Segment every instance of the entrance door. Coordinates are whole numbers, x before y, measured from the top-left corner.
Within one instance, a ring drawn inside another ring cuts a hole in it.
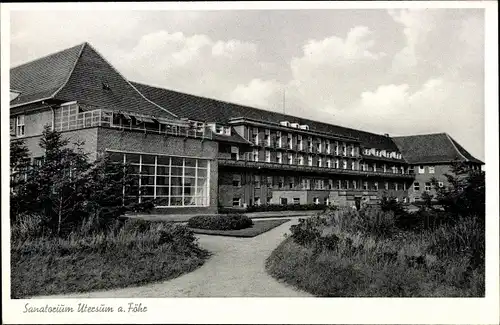
[[[361,198],[356,197],[355,200],[355,205],[357,210],[360,210],[361,206]]]

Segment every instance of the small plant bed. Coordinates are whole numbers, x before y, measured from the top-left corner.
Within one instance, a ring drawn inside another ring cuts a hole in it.
[[[13,236],[17,237],[11,242],[11,286],[12,298],[26,298],[34,296],[62,294],[112,289],[138,285],[171,279],[196,269],[202,265],[209,254],[198,246],[195,235],[186,227],[178,224],[137,220],[130,220],[120,227],[104,232],[85,234],[80,231],[72,233],[66,238],[25,236],[14,228]]]
[[[252,226],[252,220],[248,217],[242,214],[230,214],[226,215],[218,215],[196,216],[189,219],[187,224],[189,228],[201,229],[212,230],[237,230],[247,228]]]
[[[222,236],[239,237],[254,237],[266,232],[286,222],[290,221],[290,219],[277,219],[273,220],[263,220],[253,221],[253,225],[247,228],[235,230],[214,230],[202,229],[190,228],[194,233],[201,234]]]

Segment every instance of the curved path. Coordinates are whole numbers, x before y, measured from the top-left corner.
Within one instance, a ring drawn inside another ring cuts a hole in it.
[[[271,253],[284,239],[283,234],[288,233],[291,225],[297,222],[299,218],[291,218],[291,220],[267,232],[252,238],[239,238],[218,236],[198,235],[200,245],[214,254],[198,269],[174,279],[138,287],[131,287],[113,290],[61,296],[39,297],[35,298],[140,298],[185,297],[282,297],[312,296],[311,295],[280,282],[268,275],[265,269],[265,260]]]

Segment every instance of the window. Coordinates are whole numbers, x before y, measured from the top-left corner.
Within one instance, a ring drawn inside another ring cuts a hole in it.
[[[234,160],[239,160],[239,148],[236,146],[231,146],[231,159]]]
[[[287,205],[288,203],[288,199],[283,197],[281,197],[280,200],[280,204],[283,205]]]
[[[398,183],[394,183],[394,188],[397,192],[399,189],[399,184]]]
[[[387,172],[387,168],[386,164],[383,164],[383,171],[384,173]]]
[[[258,133],[258,128],[253,128],[252,141],[255,144],[259,144]]]
[[[364,182],[363,183],[363,190],[368,190],[368,182],[366,181]]]
[[[340,163],[339,159],[336,159],[335,162],[335,168],[338,169],[339,167],[339,163]]]
[[[434,174],[435,172],[435,167],[434,166],[430,166],[428,167],[428,171],[430,174]]]
[[[338,142],[335,142],[335,154],[338,155],[339,155],[339,146]],[[338,168],[337,166],[336,168]]]
[[[318,139],[316,145],[316,151],[319,153],[321,153],[322,150],[321,139]]]
[[[313,158],[310,154],[308,157],[308,166],[312,166],[313,164]]]
[[[20,137],[25,135],[25,115],[23,114],[16,116],[16,136]]]
[[[297,144],[298,150],[303,150],[303,146],[302,135],[297,135]]]
[[[352,182],[353,189],[357,189],[357,182],[358,181],[354,180]]]
[[[406,183],[404,181],[403,186],[403,190],[406,191],[407,189]]]
[[[318,197],[314,197],[313,199],[313,203],[317,205],[320,203],[318,202],[320,202]]]
[[[282,154],[281,152],[277,152],[276,158],[276,162],[280,164],[282,163]]]
[[[353,162],[352,160],[351,165],[352,170],[356,170],[356,164],[354,160]]]
[[[271,130],[267,129],[265,131],[264,139],[265,145],[270,146],[270,131]]]
[[[145,199],[156,199],[158,207],[195,206],[208,206],[209,202],[209,188],[210,162],[206,160],[193,158],[157,155],[143,155],[132,153],[127,153],[109,152],[110,156],[111,162],[124,163],[129,163],[133,169],[132,175],[138,178],[139,186],[144,187],[144,191],[139,198],[138,203],[140,203]],[[137,193],[131,193],[130,189],[126,186],[125,191],[126,199],[131,199]],[[241,180],[241,177],[234,180]]]
[[[282,140],[281,131],[277,131],[276,133],[277,145],[280,149],[282,146]]]
[[[294,155],[290,154],[288,156],[288,164],[291,165],[293,164],[293,156]]]
[[[261,186],[261,179],[260,175],[254,175],[254,180],[255,188],[260,188]]]
[[[304,165],[304,157],[301,155],[299,155],[298,158],[298,164],[300,165]]]
[[[267,162],[271,162],[271,155],[269,150],[266,150],[265,153],[265,161]]]
[[[389,183],[387,182],[385,182],[384,185],[385,190],[389,190]]]
[[[425,166],[421,165],[418,170],[419,174],[421,174],[425,173]]]
[[[378,182],[374,182],[374,186],[375,190],[379,191],[377,190],[379,190],[379,186]]]
[[[256,197],[254,198],[255,202],[255,205],[259,205],[257,206],[261,205],[261,201],[260,197]]]
[[[253,160],[253,161],[258,162],[259,160],[259,153],[258,149],[253,149],[253,154],[252,152]]]
[[[268,205],[271,204],[272,200],[272,197],[267,197],[266,201]]]
[[[342,184],[341,180],[338,180],[337,183],[337,189],[341,189],[342,188]]]
[[[296,204],[300,204],[300,198],[295,198],[297,197],[293,198],[293,204],[298,205]]]
[[[324,200],[324,205],[328,206],[329,204],[329,197],[325,197]]]
[[[302,179],[302,188],[304,189],[308,189],[306,190],[310,189],[310,179],[304,179],[306,178]]]
[[[287,141],[287,145],[289,149],[293,149],[293,140],[292,142],[293,137],[291,133],[289,133],[288,136]]]
[[[236,207],[240,207],[241,205],[241,198],[233,198],[233,206]]]
[[[327,168],[331,168],[332,167],[331,160],[329,157],[327,160],[326,158],[326,166]]]
[[[328,140],[326,140],[325,145],[325,150],[327,154],[330,154],[330,149],[331,151],[330,145],[330,141]]]
[[[351,147],[350,153],[351,151],[351,156],[355,156],[355,148],[353,144]]]
[[[442,182],[438,182],[438,187],[442,188],[444,185],[444,183]]]
[[[403,165],[401,168],[401,174],[405,174],[405,169]]]
[[[284,177],[279,177],[278,184],[278,188],[281,189],[284,187]]]
[[[416,191],[420,191],[420,187],[419,182],[414,182],[413,187],[415,192]]]
[[[373,171],[377,172],[375,171],[377,171],[377,167],[376,163],[373,163]]]
[[[273,186],[273,177],[271,176],[267,176],[267,184],[270,188],[271,187]]]
[[[397,167],[395,166],[392,167],[392,171],[395,175],[397,172]]]
[[[380,150],[376,149],[375,152],[375,156],[380,156]]]
[[[332,190],[334,185],[333,186],[334,182],[332,179],[329,179],[328,182],[328,189],[331,190]]]
[[[343,143],[342,148],[342,155],[345,156],[347,155],[347,147],[345,143]]]
[[[324,188],[324,181],[323,179],[319,179],[318,181],[317,179],[316,187],[317,185],[317,189],[323,190]]]
[[[347,161],[345,160],[343,160],[343,169],[347,169]]]
[[[322,167],[322,159],[320,156],[317,161],[317,165],[318,167]]]
[[[295,187],[295,179],[294,177],[290,177],[289,182],[289,188],[292,189]]]
[[[425,191],[431,191],[431,184],[430,182],[426,182],[425,185]]]
[[[241,175],[233,175],[233,179],[232,183],[234,187],[241,187]]]

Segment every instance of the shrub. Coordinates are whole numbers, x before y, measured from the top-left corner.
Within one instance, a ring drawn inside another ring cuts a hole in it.
[[[294,241],[296,243],[303,246],[306,246],[314,243],[321,237],[322,231],[321,227],[326,225],[326,219],[321,217],[316,216],[311,218],[303,219],[304,218],[299,219],[299,223],[291,226],[291,237]]]
[[[301,211],[320,210],[324,210],[329,206],[322,204],[288,204],[284,205],[280,204],[266,204],[262,205],[255,205],[249,206],[245,209],[225,208],[219,208],[219,213],[227,213],[231,214],[237,212],[256,212],[279,211]]]
[[[227,214],[229,215],[206,216],[197,216],[193,217],[188,220],[188,226],[191,228],[205,229],[212,230],[235,230],[247,228],[252,226],[253,224],[252,220],[248,217],[242,214]]]
[[[65,238],[55,237],[45,237],[13,238],[11,248],[11,293],[13,298],[21,298],[37,295],[47,295],[108,289],[143,284],[160,280],[167,280],[193,270],[202,264],[208,253],[199,247],[195,236],[187,227],[179,224],[160,222],[145,222],[141,220],[127,220],[114,228],[100,233],[83,234],[79,231],[75,231]]]

